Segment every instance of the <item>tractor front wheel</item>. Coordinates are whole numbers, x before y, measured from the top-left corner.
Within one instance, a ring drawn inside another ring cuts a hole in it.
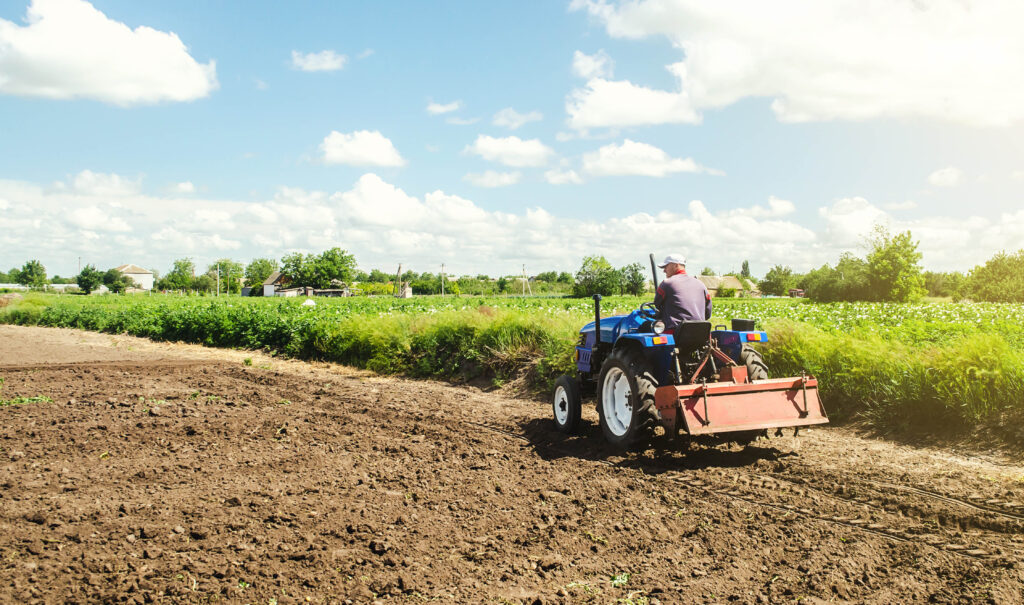
[[[556,380],[552,404],[553,408],[553,414],[557,430],[565,434],[572,434],[577,431],[581,416],[581,398],[577,381],[570,376],[562,375]]]
[[[610,355],[602,367],[598,382],[598,409],[601,428],[607,441],[616,448],[625,448],[645,438],[649,437],[657,420],[654,398],[657,383],[642,356],[625,350],[616,350]]]

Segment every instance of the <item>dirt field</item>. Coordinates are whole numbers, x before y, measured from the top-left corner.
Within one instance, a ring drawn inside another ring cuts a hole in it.
[[[622,457],[604,449],[591,406],[584,435],[568,440],[553,432],[548,405],[445,384],[379,377],[336,366],[283,361],[250,352],[216,350],[65,330],[0,326],[0,399],[47,397],[53,401],[0,406],[0,602],[197,602],[282,603],[445,602],[472,603],[795,603],[850,602],[1021,603],[1024,595],[1024,467],[1000,458],[918,449],[859,437],[845,429],[820,429],[743,448],[731,446],[682,452],[662,447]]]

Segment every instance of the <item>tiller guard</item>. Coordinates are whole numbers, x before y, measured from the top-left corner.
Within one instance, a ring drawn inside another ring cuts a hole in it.
[[[661,386],[655,390],[655,403],[666,431],[673,435],[680,431],[693,435],[717,434],[730,432],[805,426],[828,423],[827,415],[818,395],[817,380],[810,376],[747,381],[745,367],[726,368],[721,378],[732,378],[724,382]]]

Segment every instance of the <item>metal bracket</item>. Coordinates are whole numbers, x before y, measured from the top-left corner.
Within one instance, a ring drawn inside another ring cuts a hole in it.
[[[701,382],[702,386],[702,390],[704,409],[704,418],[702,422],[705,426],[710,425],[710,421],[708,411],[708,399],[707,394],[706,379],[702,379]]]
[[[803,404],[804,408],[800,415],[801,419],[807,417],[809,413],[807,398],[807,393],[806,386],[807,378],[806,371],[802,371],[801,376],[801,387],[803,400]]]

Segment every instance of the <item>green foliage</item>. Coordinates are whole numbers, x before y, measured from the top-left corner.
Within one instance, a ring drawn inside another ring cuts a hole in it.
[[[762,294],[769,295],[784,296],[788,295],[790,289],[796,287],[796,279],[791,268],[780,265],[776,265],[765,274],[765,278],[758,283],[758,287]]]
[[[89,294],[98,288],[103,281],[104,274],[96,269],[93,265],[87,264],[81,271],[76,278],[78,287],[84,294]]]
[[[955,297],[960,290],[966,278],[965,275],[959,272],[939,272],[925,271],[923,274],[925,288],[929,297]]]
[[[735,288],[725,287],[719,287],[716,293],[716,298],[733,298],[737,297],[737,291]]]
[[[708,267],[704,267],[701,272],[702,277],[703,276],[714,276],[717,274],[716,273],[712,268]]]
[[[920,262],[922,255],[918,251],[918,242],[913,241],[910,231],[892,235],[883,227],[877,226],[874,231],[871,241],[872,249],[867,256],[869,296],[862,300],[871,300],[901,302],[913,302],[921,299],[926,293]]]
[[[394,276],[393,274],[388,274],[378,269],[373,269],[368,275],[365,281],[376,283],[381,283],[381,284],[390,282]]]
[[[825,265],[804,275],[798,283],[798,287],[803,288],[808,298],[821,302],[854,301],[872,300],[868,277],[868,267],[865,261],[847,253],[842,255],[835,268]]]
[[[289,278],[292,286],[306,286],[321,289],[326,289],[332,287],[332,282],[336,281],[346,283],[350,282],[356,271],[356,262],[354,256],[339,248],[335,247],[318,255],[308,254],[304,255],[297,252],[286,255],[281,260],[281,272]]]
[[[219,293],[240,293],[241,287],[241,280],[244,275],[244,269],[242,263],[234,261],[228,258],[223,258],[217,260],[208,267],[207,274],[214,282],[214,289],[216,290],[219,281]]]
[[[589,256],[584,258],[581,268],[577,273],[573,290],[573,294],[578,297],[585,297],[597,294],[604,296],[609,296],[622,293],[622,273],[614,269],[610,263],[602,256]]]
[[[748,280],[752,277],[750,272],[749,261],[745,259],[742,264],[741,273],[740,271],[740,276]]]
[[[30,260],[24,264],[20,271],[18,271],[15,277],[16,283],[33,288],[42,288],[47,282],[46,269],[39,260]]]
[[[628,295],[639,296],[645,293],[647,289],[647,280],[642,266],[638,263],[632,263],[620,269],[621,276],[620,281],[622,289],[621,293]]]
[[[138,287],[134,280],[116,269],[110,269],[102,274],[102,278],[103,284],[107,287],[110,292],[118,294],[124,293],[127,288]]]
[[[975,267],[970,273],[965,283],[958,293],[959,298],[966,298],[979,301],[998,302],[1024,302],[1024,249],[1012,255],[1001,251],[983,265]]]
[[[276,260],[267,258],[255,258],[246,267],[244,272],[245,286],[260,290],[260,295],[262,285],[270,275],[279,269],[279,265]]]
[[[155,287],[160,290],[177,290],[181,291],[193,289],[195,266],[193,261],[189,258],[174,260],[172,269],[162,278],[156,282]]]

